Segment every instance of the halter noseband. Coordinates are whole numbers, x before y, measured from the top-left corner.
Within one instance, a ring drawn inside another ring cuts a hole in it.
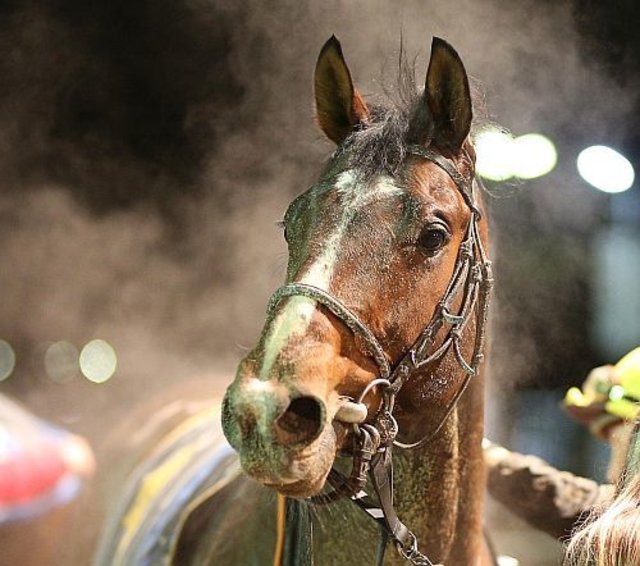
[[[311,502],[318,504],[329,503],[341,497],[348,497],[382,526],[384,544],[390,537],[402,556],[414,565],[430,566],[432,562],[418,550],[416,537],[398,518],[393,505],[393,476],[392,445],[402,448],[414,448],[425,445],[441,431],[483,359],[490,293],[493,281],[491,264],[486,255],[479,232],[478,225],[481,214],[475,202],[473,174],[468,180],[460,173],[452,161],[424,147],[410,145],[408,153],[433,162],[446,172],[454,182],[471,213],[463,241],[460,246],[452,277],[429,322],[411,346],[392,368],[380,343],[364,322],[340,300],[320,288],[303,283],[289,283],[277,289],[269,301],[268,314],[272,313],[284,297],[301,296],[318,302],[344,323],[352,333],[362,338],[363,351],[375,361],[379,369],[379,376],[368,384],[360,396],[360,402],[373,386],[382,386],[382,405],[372,424],[354,425],[356,437],[351,475],[347,478],[335,469],[331,470],[327,480],[333,488],[331,492],[310,498]],[[462,383],[449,403],[443,416],[434,430],[416,442],[406,443],[397,440],[398,427],[393,414],[395,399],[410,376],[417,370],[443,357],[449,350],[453,351],[455,358],[465,373]],[[462,334],[474,312],[476,316],[474,350],[470,361],[466,360],[461,349]],[[368,474],[377,496],[377,502],[368,496],[363,489],[367,481]],[[450,328],[441,344],[433,350],[436,337],[446,323]],[[462,290],[463,296],[456,313],[452,312],[454,302]]]

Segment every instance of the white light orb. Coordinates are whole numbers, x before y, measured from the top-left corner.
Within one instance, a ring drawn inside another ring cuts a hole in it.
[[[44,364],[45,370],[49,378],[59,383],[65,383],[71,380],[77,374],[78,364],[78,350],[71,343],[64,341],[58,341],[48,346],[44,355]]]
[[[0,381],[7,379],[12,373],[15,367],[16,358],[14,350],[9,343],[4,340],[0,339]]]
[[[514,175],[522,179],[533,179],[548,174],[557,165],[557,152],[555,146],[551,140],[541,134],[531,133],[516,138],[513,142],[513,157],[512,170]]]
[[[86,344],[81,350],[79,360],[81,372],[87,379],[95,383],[103,383],[110,379],[115,373],[117,366],[117,356],[113,347],[106,341],[99,339],[94,339]]]
[[[619,193],[627,190],[633,185],[635,174],[632,164],[621,154],[608,146],[596,145],[587,148],[581,151],[577,159],[577,169],[582,178],[597,189],[609,193]]]
[[[495,181],[503,181],[511,178],[514,174],[513,170],[514,156],[514,140],[512,136],[504,132],[494,128],[488,128],[478,133],[475,137],[475,147],[477,156],[476,167],[476,171],[484,178]]]

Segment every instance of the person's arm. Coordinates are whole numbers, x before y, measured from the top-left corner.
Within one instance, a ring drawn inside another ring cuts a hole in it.
[[[567,536],[575,525],[581,515],[600,505],[612,496],[614,487],[608,484],[600,485],[595,481],[556,469],[538,457],[516,453],[485,440],[485,462],[487,469],[487,481],[489,493],[499,502],[534,527],[556,538]]]

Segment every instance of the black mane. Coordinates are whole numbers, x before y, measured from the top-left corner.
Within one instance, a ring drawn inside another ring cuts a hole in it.
[[[387,93],[388,102],[384,105],[369,105],[370,118],[367,124],[357,127],[339,147],[333,155],[328,165],[329,170],[356,168],[368,179],[383,173],[396,176],[405,160],[410,145],[417,143],[429,145],[434,125],[423,97],[423,91],[416,86],[414,66],[409,64],[401,52],[398,75],[397,86],[393,94]],[[421,132],[418,136],[417,129]]]
[[[418,144],[427,147],[432,143],[435,125],[426,102],[423,97],[424,89],[417,86],[414,64],[407,61],[401,48],[398,70],[397,83],[392,92],[386,91],[387,100],[385,104],[368,104],[370,116],[368,123],[357,127],[334,152],[325,169],[325,173],[335,173],[356,167],[366,180],[381,174],[387,174],[395,178],[401,169],[411,145]],[[481,127],[489,123],[482,103],[484,98],[481,89],[475,88],[474,123],[472,127]],[[480,108],[476,107],[479,101]]]

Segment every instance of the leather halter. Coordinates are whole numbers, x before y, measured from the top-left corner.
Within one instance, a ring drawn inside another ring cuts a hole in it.
[[[413,448],[425,445],[440,432],[482,362],[490,293],[493,281],[491,263],[487,257],[480,237],[478,225],[481,214],[476,204],[474,176],[466,180],[451,160],[422,146],[409,146],[408,153],[435,163],[450,176],[470,210],[470,216],[463,241],[460,246],[452,277],[429,322],[411,346],[395,365],[391,366],[379,341],[364,322],[340,300],[324,290],[304,283],[290,283],[279,288],[270,299],[268,309],[270,315],[284,297],[301,296],[318,302],[344,323],[364,344],[363,351],[375,361],[379,369],[379,377],[368,384],[360,396],[360,402],[373,386],[382,386],[382,405],[371,424],[354,425],[355,436],[354,459],[351,475],[347,478],[335,469],[331,470],[327,480],[333,488],[331,492],[310,498],[311,503],[327,504],[341,497],[348,497],[381,525],[382,542],[378,555],[381,563],[387,538],[391,538],[402,556],[414,565],[428,566],[434,564],[418,550],[416,537],[398,518],[393,505],[393,472],[392,447]],[[415,371],[443,357],[450,349],[466,375],[435,429],[416,442],[407,443],[397,440],[398,427],[393,414],[395,399],[401,389]],[[474,313],[476,317],[474,350],[471,359],[467,362],[462,351],[462,333]],[[377,501],[368,496],[364,489],[368,474],[377,496]],[[435,338],[445,325],[451,326],[441,343],[434,349]],[[452,312],[454,300],[463,292],[457,312]]]

